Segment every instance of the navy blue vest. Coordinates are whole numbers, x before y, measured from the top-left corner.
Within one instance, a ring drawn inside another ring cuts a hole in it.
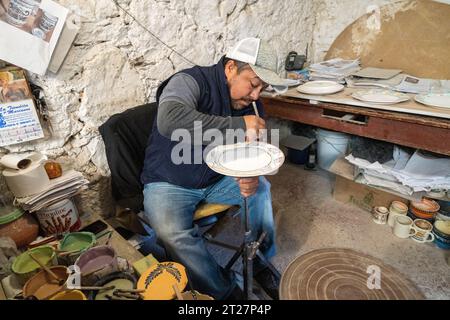
[[[171,140],[161,135],[157,128],[157,121],[155,120],[153,124],[153,129],[148,141],[145,156],[144,167],[141,176],[141,181],[144,185],[153,182],[166,182],[187,188],[204,188],[220,180],[223,176],[211,170],[202,160],[202,164],[183,164],[174,164],[171,160],[172,148],[181,142]],[[220,116],[241,116],[251,114],[255,114],[251,105],[241,110],[236,110],[232,109],[229,89],[227,85],[224,69],[224,56],[222,59],[216,64],[211,66],[205,67],[196,66],[192,68],[179,71],[191,75],[198,83],[200,90],[200,98],[198,102],[197,110],[202,113]],[[171,77],[161,84],[158,88],[156,96],[156,100],[159,104],[159,97]],[[259,115],[263,117],[263,111],[261,102],[258,99],[257,104]],[[190,146],[192,159],[194,155],[194,146]],[[201,147],[202,152],[206,146]]]

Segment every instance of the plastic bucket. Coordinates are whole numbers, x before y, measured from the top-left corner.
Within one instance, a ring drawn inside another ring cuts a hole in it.
[[[39,221],[41,227],[47,236],[60,234],[77,231],[81,225],[81,221],[78,214],[78,211],[75,204],[69,199],[65,199],[45,208],[41,209],[36,212],[36,215]]]
[[[338,157],[344,156],[347,150],[348,143],[349,139],[349,135],[342,133],[321,129],[317,129],[316,133],[317,145],[317,149],[318,165],[323,169],[327,170]]]

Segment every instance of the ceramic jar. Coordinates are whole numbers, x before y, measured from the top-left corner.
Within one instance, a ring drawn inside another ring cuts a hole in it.
[[[398,201],[393,201],[390,206],[389,209],[388,224],[390,227],[394,227],[394,225],[396,217],[401,216],[406,216],[408,211],[408,207],[405,203]]]
[[[7,207],[3,207],[0,213],[0,237],[8,237],[12,239],[15,243],[18,248],[26,246],[37,238],[39,231],[39,226],[38,222],[34,219],[32,215],[20,209],[16,208]]]

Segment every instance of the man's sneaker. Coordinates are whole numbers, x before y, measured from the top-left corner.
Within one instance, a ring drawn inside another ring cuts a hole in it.
[[[267,267],[262,270],[258,272],[254,275],[254,278],[258,283],[270,297],[274,300],[279,300],[279,291],[280,279],[273,274],[271,270]]]

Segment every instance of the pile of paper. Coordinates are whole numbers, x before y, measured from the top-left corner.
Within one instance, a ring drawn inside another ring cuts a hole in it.
[[[351,87],[367,88],[376,87],[390,89],[395,90],[395,87],[399,85],[405,77],[404,74],[399,74],[389,79],[384,79],[364,78],[360,78],[352,76],[345,79],[348,87],[353,88]]]
[[[340,82],[345,82],[345,78],[349,76],[353,73],[361,69],[359,59],[353,60],[346,60],[339,58],[333,59],[314,64],[309,67],[310,75],[310,80],[328,80]]]
[[[417,151],[412,155],[396,146],[394,149],[393,160],[387,162],[383,164],[377,162],[371,163],[363,159],[353,157],[351,154],[345,158],[357,167],[360,174],[356,181],[370,185],[390,189],[403,194],[411,195],[416,192],[425,191],[429,191],[433,189],[450,189],[450,157],[437,157]]]
[[[72,197],[87,188],[88,181],[81,173],[74,170],[69,170],[62,175],[61,177],[50,180],[50,184],[47,189],[37,194],[31,196],[15,199],[15,204],[22,207],[25,210],[32,212],[46,207],[61,200]]]
[[[439,93],[450,92],[450,80],[439,80],[433,79],[419,78],[408,75],[403,75],[402,79],[400,83],[394,87],[394,91],[395,90],[408,93]]]

